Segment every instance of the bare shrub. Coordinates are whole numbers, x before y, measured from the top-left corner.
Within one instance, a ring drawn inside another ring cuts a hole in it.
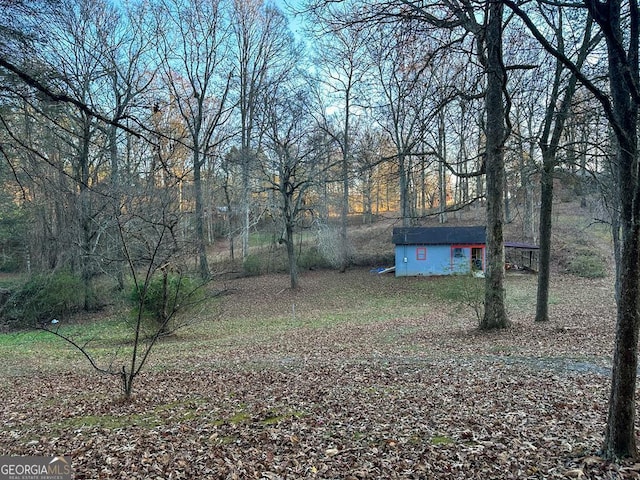
[[[335,268],[339,268],[344,264],[348,263],[353,256],[352,247],[348,244],[343,246],[338,229],[326,224],[319,224],[316,233],[318,248],[318,252],[331,267]],[[346,258],[347,262],[342,261]]]

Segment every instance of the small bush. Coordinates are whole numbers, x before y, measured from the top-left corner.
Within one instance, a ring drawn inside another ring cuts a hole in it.
[[[130,296],[130,300],[134,305],[134,313],[137,318],[141,304],[143,309],[141,315],[148,329],[154,334],[159,330],[163,333],[171,333],[178,327],[173,318],[178,311],[186,309],[204,299],[204,291],[196,281],[188,277],[174,274],[167,274],[165,283],[165,276],[160,274],[153,277],[148,284],[143,300],[141,298],[142,286],[133,287]]]
[[[350,245],[343,245],[342,239],[338,230],[326,225],[318,227],[317,234],[317,240],[318,250],[320,254],[331,267],[338,268],[342,266],[345,260],[348,264],[352,258],[352,254]]]
[[[579,249],[570,260],[567,267],[567,272],[583,278],[601,278],[606,276],[606,270],[604,261],[599,255],[591,250],[585,249]]]
[[[438,279],[437,286],[434,281],[433,293],[442,300],[458,305],[461,310],[466,309],[470,309],[474,314],[478,323],[482,320],[484,313],[485,279],[470,275],[452,275]]]
[[[325,268],[331,267],[331,265],[322,255],[317,248],[313,247],[304,250],[300,253],[297,259],[297,265],[302,269]]]
[[[262,274],[265,269],[262,258],[260,255],[249,254],[246,258],[243,263],[243,268],[245,275],[252,276],[257,276]]]
[[[2,319],[13,328],[28,328],[39,322],[47,322],[54,318],[78,311],[83,308],[85,299],[85,288],[80,278],[67,271],[62,271],[47,275],[43,274],[33,276],[15,290],[9,298],[2,311]]]

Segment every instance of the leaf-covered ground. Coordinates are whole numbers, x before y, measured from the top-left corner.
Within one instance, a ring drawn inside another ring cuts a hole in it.
[[[121,402],[116,381],[96,375],[77,356],[32,353],[33,359],[25,365],[25,356],[0,352],[7,373],[0,383],[0,452],[4,455],[71,455],[77,479],[298,479],[413,479],[467,479],[640,478],[640,464],[608,464],[598,456],[604,433],[615,312],[610,279],[587,280],[555,275],[551,303],[552,322],[542,325],[532,322],[535,282],[534,276],[510,276],[507,287],[512,328],[501,332],[479,333],[472,309],[439,295],[442,279],[397,279],[354,269],[346,274],[313,271],[304,275],[299,293],[287,290],[287,276],[270,276],[229,281],[221,312],[200,312],[201,322],[158,346],[146,371],[136,382],[134,401]]]

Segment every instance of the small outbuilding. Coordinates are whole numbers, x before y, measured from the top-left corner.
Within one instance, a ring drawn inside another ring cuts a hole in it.
[[[485,272],[486,256],[486,228],[482,226],[465,226],[461,227],[402,227],[393,229],[393,242],[395,246],[395,276],[422,276],[478,273],[480,275]]]
[[[504,242],[505,252],[505,266],[506,270],[524,272],[537,273],[539,260],[538,258],[539,246],[533,244],[521,242]]]

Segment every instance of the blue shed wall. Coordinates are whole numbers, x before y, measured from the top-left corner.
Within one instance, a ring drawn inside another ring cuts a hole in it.
[[[397,277],[404,276],[426,276],[441,275],[462,274],[471,273],[471,252],[472,246],[444,245],[396,245],[395,250],[395,274]],[[483,256],[482,263],[484,267],[484,248],[482,252]],[[456,247],[457,255],[454,256],[454,247]]]
[[[440,275],[446,275],[451,273],[451,250],[450,245],[397,245],[395,249],[396,261],[396,276]]]

